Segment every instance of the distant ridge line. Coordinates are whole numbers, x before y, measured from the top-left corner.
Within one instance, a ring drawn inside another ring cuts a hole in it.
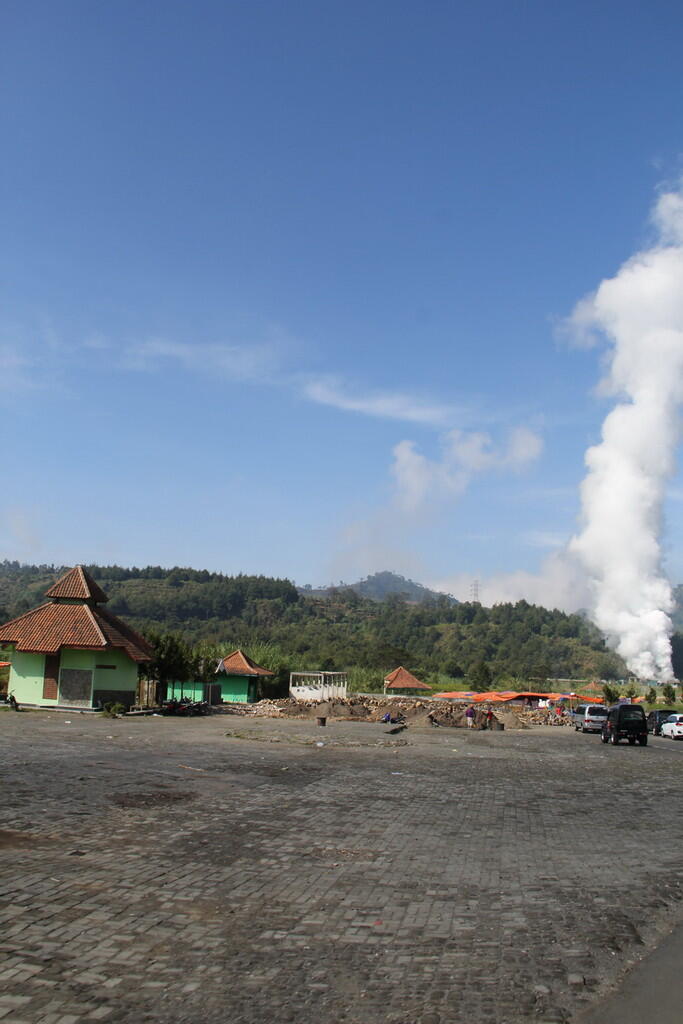
[[[380,602],[392,596],[402,597],[409,603],[421,603],[427,600],[446,600],[451,604],[459,604],[458,600],[451,595],[429,589],[423,585],[393,572],[386,570],[370,575],[354,583],[342,582],[321,587],[304,586],[296,588],[302,596],[314,597],[328,599],[336,593],[352,591],[360,597]]]

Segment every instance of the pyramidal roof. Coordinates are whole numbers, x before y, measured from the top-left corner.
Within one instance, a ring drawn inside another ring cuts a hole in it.
[[[147,641],[119,619],[104,609],[84,603],[76,604],[63,604],[56,601],[46,603],[0,626],[0,643],[10,643],[15,645],[17,650],[41,653],[55,653],[64,647],[81,649],[104,650],[110,648],[120,648],[135,662],[150,661],[154,653]]]
[[[79,565],[61,577],[46,593],[51,600],[0,626],[0,644],[13,644],[18,651],[42,653],[57,653],[63,648],[71,648],[91,650],[121,649],[135,662],[151,661],[155,652],[142,636],[100,605],[108,600],[107,596],[83,568]],[[64,603],[68,600],[75,603]]]
[[[387,688],[413,689],[430,690],[431,688],[420,681],[402,666],[400,666],[384,678],[385,683]]]
[[[272,676],[274,673],[258,665],[247,655],[239,649],[237,649],[221,660],[218,665],[217,672],[224,672],[230,675],[259,676]]]
[[[91,601],[97,604],[106,603],[109,598],[82,566],[78,565],[60,577],[52,587],[46,592],[45,596],[54,599],[66,599]]]

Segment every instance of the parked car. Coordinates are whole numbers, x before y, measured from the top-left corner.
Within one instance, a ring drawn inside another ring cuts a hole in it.
[[[661,725],[661,736],[673,739],[683,739],[683,714],[675,713],[670,715],[666,721]]]
[[[587,732],[601,732],[602,726],[608,714],[608,709],[601,705],[579,705],[572,714],[573,723],[576,731]]]
[[[658,709],[650,712],[647,716],[648,731],[654,735],[660,735],[662,725],[671,717],[672,713],[669,709],[664,710]]]
[[[577,705],[571,712],[571,717],[572,723],[577,729],[581,719],[582,719],[585,713],[586,708],[588,705],[584,703]]]
[[[601,737],[603,743],[618,744],[621,739],[627,739],[630,745],[634,745],[636,741],[643,746],[647,745],[648,735],[647,724],[644,711],[640,705],[620,704],[611,706],[602,726]]]

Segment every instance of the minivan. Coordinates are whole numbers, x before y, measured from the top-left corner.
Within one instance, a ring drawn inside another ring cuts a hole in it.
[[[601,732],[603,724],[608,715],[608,709],[602,705],[588,704],[590,705],[579,705],[576,709],[572,716],[573,723],[576,731],[587,732]]]

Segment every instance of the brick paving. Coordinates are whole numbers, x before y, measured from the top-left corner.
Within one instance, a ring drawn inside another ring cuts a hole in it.
[[[2,766],[0,856],[0,1023],[5,1024],[72,1024],[152,1021],[170,1024],[293,1022],[300,1024],[505,1024],[568,1021],[681,918],[683,820],[678,813],[683,745],[654,739],[647,748],[609,747],[566,728],[497,733],[414,729],[393,738],[381,724],[333,723],[321,730],[309,722],[238,719],[222,715],[193,721],[156,718],[107,720],[73,714],[1,712],[0,719]],[[615,899],[607,885],[622,879],[628,896]]]

